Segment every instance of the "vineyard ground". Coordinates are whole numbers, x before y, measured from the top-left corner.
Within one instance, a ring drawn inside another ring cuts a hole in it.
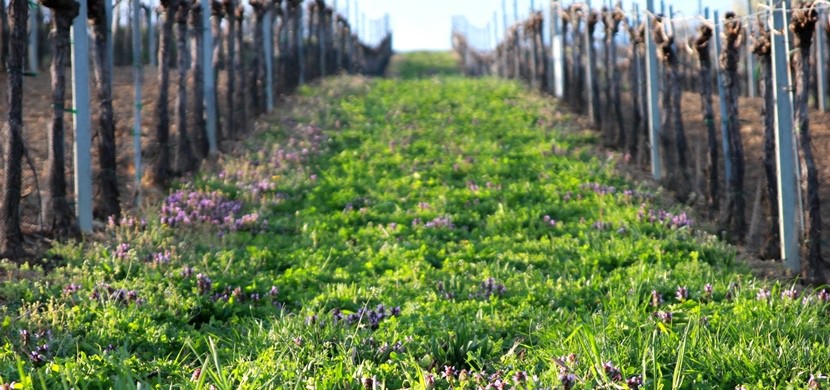
[[[740,97],[739,102],[739,117],[746,164],[745,186],[746,196],[746,218],[751,223],[757,201],[759,186],[765,185],[763,161],[763,149],[764,135],[761,112],[762,99],[757,98]],[[683,123],[689,142],[691,159],[688,163],[693,173],[693,189],[698,195],[703,195],[707,190],[705,169],[707,158],[707,131],[699,94],[685,91],[682,96]],[[830,113],[822,112],[811,108],[810,112],[812,144],[820,174],[820,195],[822,200],[823,242],[824,256],[830,258]],[[721,137],[719,102],[718,96],[714,96],[716,134],[718,142],[718,154],[720,186],[721,192],[725,188],[724,161]],[[758,262],[760,272],[776,277],[788,277],[791,275],[781,267],[764,262]],[[708,216],[709,210],[704,197],[699,196],[691,203],[698,215]],[[632,123],[632,105],[627,93],[623,93],[623,113],[626,123]],[[751,253],[747,258],[753,258],[760,248],[760,243],[753,240],[740,249]],[[716,233],[720,231],[718,222],[709,220],[706,225],[708,230]],[[643,178],[650,177],[650,166],[641,163]],[[761,219],[757,219],[753,222],[761,224],[758,229],[766,229],[766,212]],[[604,112],[604,119],[613,124],[613,112]],[[577,118],[586,127],[584,118]],[[766,204],[761,204],[762,210],[766,211]]]
[[[665,202],[652,182],[634,180],[622,155],[596,147],[601,138],[551,98],[532,94],[515,82],[444,75],[419,79],[415,74],[442,74],[434,64],[454,64],[451,56],[419,54],[397,60],[399,79],[332,78],[301,90],[220,161],[174,188],[174,192],[85,243],[57,243],[50,253],[63,260],[49,271],[37,265],[0,262],[5,280],[0,286],[0,384],[20,383],[25,388],[133,388],[231,389],[298,388],[344,389],[597,388],[757,389],[825,387],[830,359],[830,293],[819,289],[793,289],[791,284],[754,278],[745,265],[735,260],[735,248],[696,227],[682,208]]]
[[[38,212],[40,208],[36,190],[38,183],[41,191],[45,190],[45,166],[47,154],[47,132],[51,125],[52,118],[51,77],[46,70],[33,77],[24,77],[24,142],[40,180],[35,184],[35,176],[29,166],[24,166],[24,177],[22,210],[24,231],[32,233],[38,230]],[[134,113],[134,88],[132,67],[116,67],[113,71],[113,105],[116,129],[119,189],[123,209],[135,208],[136,191],[133,141]],[[143,70],[141,133],[144,170],[152,163],[158,147],[155,141],[155,111],[157,106],[158,86],[157,71],[146,65]],[[74,154],[72,146],[74,141],[73,120],[71,113],[65,113],[64,118],[66,126],[65,148],[67,155],[67,172],[70,196],[74,193],[74,167],[72,163]],[[178,129],[175,122],[176,81],[175,70],[171,70],[171,84],[169,90],[169,101],[171,124],[171,150],[175,150]],[[227,115],[224,84],[225,74],[221,71],[219,82],[219,94],[220,128]],[[8,109],[7,100],[7,84],[5,75],[0,75],[0,117],[4,120]],[[98,105],[92,104],[92,132],[97,127]],[[72,89],[67,83],[65,107],[72,107]],[[97,150],[94,137],[92,153],[93,172],[97,171]],[[153,197],[158,198],[160,194],[145,183],[142,187]],[[192,127],[194,120],[189,103],[187,124]],[[233,147],[232,141],[220,145],[220,150],[227,150]],[[193,104],[192,87],[189,91],[188,101]],[[95,98],[94,88],[89,93]]]

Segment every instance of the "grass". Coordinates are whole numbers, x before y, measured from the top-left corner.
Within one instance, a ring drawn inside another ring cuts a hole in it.
[[[528,93],[518,85],[489,78],[473,80],[452,76],[416,77],[425,65],[449,58],[420,53],[404,58],[400,68],[412,70],[408,78],[387,80],[335,79],[302,90],[296,102],[268,122],[272,127],[248,140],[240,153],[225,158],[217,172],[204,172],[140,218],[131,216],[107,229],[104,239],[83,244],[61,244],[52,251],[64,261],[48,272],[38,265],[3,264],[0,381],[36,388],[339,388],[472,388],[509,383],[508,388],[806,388],[811,380],[823,387],[830,360],[827,293],[811,291],[791,292],[788,286],[755,280],[735,259],[734,249],[691,225],[681,210],[661,205],[647,184],[627,183],[617,173],[623,157],[597,153],[594,133],[574,130],[553,100]]]

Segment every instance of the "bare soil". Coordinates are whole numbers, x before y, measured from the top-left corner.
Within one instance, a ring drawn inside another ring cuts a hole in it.
[[[709,211],[704,194],[707,189],[704,169],[706,165],[707,147],[707,131],[702,112],[700,95],[695,92],[683,92],[682,99],[683,122],[689,143],[691,161],[686,162],[692,169],[694,182],[692,187],[697,194],[689,203],[695,211],[696,219],[702,222],[703,227],[719,236],[724,230],[720,224],[720,215],[713,219],[707,218]],[[758,199],[759,185],[764,185],[763,152],[764,132],[761,114],[762,99],[742,97],[739,100],[739,118],[741,125],[742,142],[744,146],[746,169],[744,188],[746,199],[746,218],[749,223],[753,223],[753,215]],[[822,200],[822,237],[823,253],[825,257],[830,256],[830,114],[810,108],[810,128],[814,153],[820,174],[820,196]],[[785,268],[779,259],[759,259],[760,242],[750,240],[739,247],[740,256],[750,265],[758,276],[775,279],[790,280],[795,276]],[[720,122],[719,101],[718,96],[714,96],[715,119],[718,141],[718,150],[720,169],[720,187],[722,196],[725,186]],[[629,94],[623,91],[623,100],[625,123],[631,124],[633,112]],[[641,163],[631,165],[641,172],[640,180],[651,180],[650,166]],[[609,111],[603,114],[603,123],[614,123],[613,112]],[[765,213],[754,222],[762,224],[757,228],[766,229]],[[762,209],[766,212],[766,206],[761,204]]]
[[[30,238],[39,236],[39,220],[40,200],[37,189],[45,191],[45,167],[47,155],[47,133],[51,126],[52,118],[51,77],[47,70],[34,77],[24,77],[24,144],[33,163],[34,171],[24,161],[23,198],[21,203],[22,225],[25,234]],[[119,190],[123,210],[135,208],[138,186],[135,180],[134,149],[134,94],[133,69],[129,67],[116,67],[113,72],[113,105],[115,115]],[[151,165],[159,147],[155,139],[155,112],[158,105],[158,81],[156,69],[145,65],[143,72],[141,108],[141,131],[142,171]],[[74,137],[72,113],[65,113],[65,146],[67,154],[66,167],[70,198],[74,198],[74,152],[73,147]],[[171,69],[171,82],[168,101],[171,123],[170,149],[174,152],[178,131],[175,119],[175,102],[178,82],[175,69]],[[98,111],[97,104],[91,103],[92,112],[91,131],[93,138],[92,142],[93,184],[97,170],[96,140],[94,134],[97,125]],[[4,121],[8,110],[7,83],[6,76],[0,73],[0,120]],[[225,102],[224,83],[224,72],[220,72],[219,93],[220,128],[224,128]],[[65,107],[72,107],[72,95],[69,69],[67,69],[67,93]],[[144,182],[141,187],[151,198],[163,195],[162,190],[150,188]],[[188,113],[188,126],[194,126],[193,113]],[[193,104],[192,88],[189,89],[188,104]],[[95,87],[91,85],[90,94],[94,103]],[[222,144],[220,150],[228,145]]]

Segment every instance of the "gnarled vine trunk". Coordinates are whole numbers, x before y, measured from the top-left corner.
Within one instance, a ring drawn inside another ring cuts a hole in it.
[[[233,140],[236,136],[236,131],[239,127],[236,117],[239,109],[235,100],[236,90],[237,67],[236,52],[236,32],[237,24],[234,16],[236,7],[236,0],[224,0],[224,13],[227,24],[226,42],[227,54],[225,58],[226,81],[226,89],[225,87],[227,115],[226,139]]]
[[[720,58],[725,94],[724,98],[727,108],[727,128],[729,155],[724,157],[729,159],[731,164],[730,178],[727,183],[725,214],[725,224],[735,241],[741,241],[745,232],[745,207],[744,176],[745,172],[743,146],[738,116],[739,78],[738,72],[739,52],[743,31],[741,20],[731,12],[726,14],[724,26],[725,42]]]
[[[715,127],[711,80],[712,76],[711,65],[710,43],[713,36],[713,28],[708,24],[702,24],[698,29],[699,36],[692,42],[692,46],[698,57],[699,65],[698,75],[700,83],[701,108],[707,131],[707,141],[708,155],[706,169],[708,180],[707,202],[709,207],[710,217],[714,217],[719,207],[719,185],[718,146]]]
[[[159,92],[155,114],[156,124],[155,140],[158,151],[155,165],[151,171],[151,181],[155,186],[164,187],[168,184],[170,173],[170,152],[169,148],[170,132],[170,124],[168,100],[169,76],[173,35],[174,13],[180,0],[161,0],[159,17],[161,28],[159,47],[159,61],[158,66]]]
[[[75,220],[73,211],[67,198],[67,182],[65,170],[66,157],[64,145],[65,132],[64,127],[66,81],[65,72],[70,56],[70,29],[74,18],[79,14],[79,4],[73,0],[44,0],[42,4],[51,9],[53,14],[51,35],[52,51],[51,78],[53,109],[53,116],[50,130],[47,134],[48,152],[46,171],[47,181],[47,193],[45,205],[42,210],[42,217],[44,221],[46,231],[54,237],[61,238],[76,236],[79,232]]]
[[[801,175],[801,186],[804,208],[804,221],[806,238],[803,242],[804,257],[808,265],[804,270],[805,277],[812,281],[827,282],[827,266],[822,259],[821,250],[821,221],[819,191],[819,175],[813,154],[809,126],[808,97],[810,88],[809,79],[811,71],[810,60],[810,49],[818,15],[816,9],[812,7],[813,2],[802,1],[793,10],[790,28],[794,34],[793,44],[798,50],[793,56],[793,66],[795,70],[795,123],[798,134],[799,147],[798,152]]]
[[[99,113],[98,124],[96,131],[99,170],[97,175],[98,199],[95,203],[94,213],[98,219],[105,219],[112,216],[116,220],[120,220],[120,206],[118,185],[114,113],[112,102],[112,71],[109,67],[107,51],[107,39],[110,34],[110,28],[105,14],[104,0],[88,0],[88,17],[91,23],[92,50],[94,69],[94,82],[96,86]]]
[[[0,190],[0,257],[19,258],[23,252],[19,210],[22,181],[22,167],[23,145],[22,137],[23,119],[23,63],[25,55],[26,31],[28,19],[28,4],[26,0],[11,0],[8,9],[8,16],[10,23],[10,45],[7,64],[7,88],[9,109],[5,123],[0,130],[0,140],[4,152],[2,178]]]
[[[237,27],[236,32],[236,37],[237,55],[234,57],[235,67],[238,73],[239,81],[235,99],[240,108],[240,114],[237,118],[238,128],[243,134],[247,131],[249,111],[249,104],[245,89],[251,87],[248,82],[247,72],[244,59],[244,7],[240,4],[236,7],[234,15]]]
[[[190,4],[187,0],[180,0],[175,14],[177,29],[177,57],[178,79],[176,106],[176,124],[178,137],[176,159],[176,169],[179,174],[185,174],[191,172],[196,168],[198,161],[194,155],[192,139],[187,121],[187,101],[188,93],[187,89],[188,61],[187,55],[188,51],[188,24]],[[198,75],[195,77],[202,77]]]

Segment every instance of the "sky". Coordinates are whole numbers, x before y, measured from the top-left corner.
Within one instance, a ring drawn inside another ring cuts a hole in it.
[[[388,13],[394,35],[393,40],[394,50],[401,52],[419,50],[449,50],[451,46],[450,36],[453,15],[464,15],[470,24],[484,27],[493,20],[493,12],[498,11],[498,29],[502,31],[502,0],[348,0],[350,4],[349,12],[354,19],[355,9],[369,20],[382,18]],[[676,15],[697,15],[698,0],[666,0],[667,5],[674,4]],[[520,18],[528,15],[532,1],[537,9],[541,9],[543,4],[547,6],[549,0],[516,0],[518,4]],[[701,0],[702,5],[724,10],[736,0],[717,1],[713,0]],[[507,0],[508,22],[514,21],[513,0]],[[344,14],[347,0],[337,0],[337,9]],[[622,7],[627,10],[631,10],[631,0],[625,0]],[[601,4],[601,0],[592,0],[595,7]],[[645,1],[641,1],[641,8],[644,8]],[[658,8],[660,0],[654,0]],[[571,0],[566,0],[564,4],[570,4]],[[334,0],[326,1],[331,4]]]

